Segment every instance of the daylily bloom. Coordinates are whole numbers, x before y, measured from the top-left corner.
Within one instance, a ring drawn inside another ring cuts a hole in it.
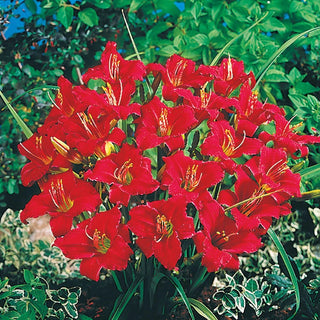
[[[255,84],[255,79],[253,74],[250,70],[249,74],[246,74],[244,70],[244,65],[243,61],[238,61],[234,59],[229,57],[222,60],[220,66],[203,66],[199,67],[199,72],[205,75],[210,73],[214,80],[213,84],[214,88],[214,92],[219,95],[227,97],[238,87],[246,82],[250,82],[250,86],[253,87]]]
[[[221,181],[224,175],[224,173],[219,164],[212,161],[206,162],[192,159],[184,155],[182,150],[168,157],[164,157],[165,164],[165,168],[161,182],[161,187],[164,189],[168,188],[169,195],[181,195],[185,198],[187,202],[191,202],[197,206],[197,201],[202,193],[207,192],[207,188],[211,187]]]
[[[205,140],[201,146],[201,153],[205,155],[209,155],[214,157],[214,160],[220,162],[223,169],[232,174],[237,165],[232,159],[242,157],[243,154],[251,155],[258,154],[263,144],[259,139],[245,137],[245,133],[241,134],[239,132],[235,132],[234,128],[230,126],[229,122],[225,121],[217,121],[213,122],[209,121],[208,125],[211,131],[209,136]]]
[[[122,130],[116,127],[114,127],[117,122],[115,119],[117,113],[106,113],[103,108],[95,106],[87,108],[87,112],[78,112],[75,117],[70,118],[64,121],[65,126],[68,127],[68,134],[66,138],[68,145],[78,150],[83,156],[90,156],[94,154],[99,158],[102,158],[109,155],[114,149],[113,145],[120,145],[126,136]]]
[[[32,198],[20,214],[20,218],[23,223],[26,223],[28,218],[35,218],[47,214],[51,215],[50,224],[52,231],[55,236],[60,236],[65,234],[71,229],[73,218],[85,211],[94,212],[101,201],[100,196],[93,186],[87,182],[76,178],[71,170],[67,171],[67,172],[50,176],[48,180],[43,186],[43,191],[38,195],[33,196]]]
[[[82,77],[83,81],[86,83],[91,79],[103,79],[106,83],[121,80],[123,83],[128,82],[132,82],[136,80],[143,80],[143,76],[146,74],[145,65],[141,61],[137,60],[127,60],[123,59],[121,55],[116,51],[117,43],[109,41],[106,45],[104,50],[101,56],[101,64],[95,67],[89,69]]]
[[[256,156],[252,158],[245,163],[245,166],[249,168],[260,187],[267,193],[274,192],[272,195],[279,204],[289,199],[293,196],[298,197],[300,196],[300,182],[301,178],[300,174],[293,174],[287,164],[287,156],[284,150],[280,149],[275,149],[266,147],[262,147],[260,156]]]
[[[78,94],[74,92],[74,88],[75,88],[71,82],[63,76],[60,76],[57,82],[58,86],[59,86],[59,90],[56,96],[54,105],[61,113],[62,114],[68,117],[72,116],[75,112],[80,112],[85,110],[86,106],[83,104],[81,102],[78,98]],[[80,90],[84,90],[79,87],[78,89]]]
[[[230,211],[236,222],[238,228],[245,228],[262,234],[266,233],[272,222],[272,218],[279,218],[279,217],[290,213],[291,206],[287,203],[283,203],[277,202],[272,193],[268,195],[268,192],[264,189],[245,172],[242,168],[238,168],[236,172],[237,179],[234,186],[234,193],[229,189],[220,191],[218,199],[218,203],[231,207]]]
[[[184,106],[175,107],[171,108],[162,103],[158,97],[154,97],[150,102],[142,106],[141,111],[141,117],[134,121],[138,124],[135,132],[137,145],[143,150],[165,143],[168,147],[170,151],[185,147],[184,146],[184,142],[183,135],[187,133],[196,122],[191,109]]]
[[[233,112],[229,107],[234,106],[239,102],[236,98],[231,98],[220,96],[213,92],[206,92],[202,89],[200,89],[199,96],[195,95],[189,90],[183,90],[177,89],[176,92],[183,98],[183,104],[189,106],[194,110],[195,116],[199,123],[206,119],[213,121],[221,117],[220,110],[225,110],[228,112]]]
[[[54,173],[66,171],[70,168],[71,164],[68,160],[61,156],[55,149],[48,135],[41,135],[38,133],[34,133],[30,138],[23,142],[18,145],[19,152],[26,157],[31,161],[25,164],[21,171],[21,181],[24,186],[30,186],[35,182],[39,180],[49,173]]]
[[[145,205],[140,205],[133,208],[129,212],[131,218],[128,223],[129,228],[138,238],[136,242],[148,259],[153,254],[157,259],[167,269],[172,270],[176,265],[182,253],[180,240],[190,238],[194,235],[194,225],[192,217],[188,217],[186,213],[186,203],[183,197],[174,197],[167,200],[162,200],[149,202]]]
[[[80,273],[85,276],[93,280],[98,281],[100,272],[102,268],[113,270],[122,270],[126,268],[130,257],[133,252],[121,234],[119,222],[120,223],[121,214],[118,208],[115,207],[110,210],[99,213],[90,219],[84,221],[77,225],[77,228],[71,230],[66,235],[55,240],[54,245],[60,248],[65,256],[72,259],[82,259],[80,266]]]
[[[241,229],[237,228],[235,221],[226,215],[225,214],[221,206],[214,200],[206,203],[200,211],[199,209],[199,217],[204,229],[198,232],[193,238],[197,248],[198,253],[203,253],[202,264],[207,268],[208,272],[213,272],[217,271],[221,268],[230,269],[234,270],[239,268],[239,263],[238,254],[245,253],[243,252],[250,253],[257,251],[262,245],[261,240],[252,232],[247,229]]]
[[[118,153],[112,153],[107,157],[97,161],[96,165],[92,171],[88,170],[85,175],[85,178],[89,178],[91,180],[100,181],[111,185],[109,192],[109,200],[113,203],[128,205],[129,200],[131,195],[136,195],[152,193],[158,188],[159,184],[156,180],[153,179],[151,172],[151,160],[141,155],[140,150],[129,144],[124,144]]]
[[[204,75],[200,74],[198,70],[195,70],[195,62],[189,59],[184,58],[178,55],[174,54],[168,59],[165,67],[157,63],[152,63],[147,66],[147,73],[152,72],[154,76],[160,73],[162,77],[163,85],[162,96],[163,94],[164,99],[174,101],[174,102],[178,99],[179,95],[176,90],[178,88],[186,90],[189,88],[199,88],[212,79],[212,77],[208,75]]]
[[[260,133],[259,138],[266,143],[273,140],[274,148],[281,148],[285,150],[291,156],[296,159],[308,155],[309,150],[306,144],[320,143],[320,137],[316,136],[304,135],[296,133],[296,131],[303,123],[299,123],[295,125],[290,125],[290,121],[287,121],[284,116],[280,115],[276,115],[274,118],[275,122],[275,130],[276,132],[272,135],[264,131]]]
[[[284,114],[284,110],[275,105],[266,103],[262,103],[258,100],[258,96],[257,92],[253,92],[248,84],[246,83],[241,87],[239,97],[239,102],[237,106],[236,104],[235,129],[240,132],[246,131],[247,136],[252,137],[260,125],[271,122],[276,114]]]

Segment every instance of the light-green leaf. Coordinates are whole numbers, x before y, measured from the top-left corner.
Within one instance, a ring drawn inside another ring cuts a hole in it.
[[[92,27],[99,24],[99,18],[96,12],[93,8],[87,8],[81,11],[80,11],[78,15],[80,20],[85,24],[91,27]]]
[[[60,7],[57,13],[57,20],[60,21],[63,26],[67,29],[69,28],[72,22],[74,11],[75,10],[71,7],[67,6],[63,6],[61,7]]]
[[[197,300],[192,298],[188,298],[188,300],[191,306],[195,309],[197,313],[203,317],[208,320],[218,320],[216,316],[212,313],[210,309],[207,307],[201,302]]]

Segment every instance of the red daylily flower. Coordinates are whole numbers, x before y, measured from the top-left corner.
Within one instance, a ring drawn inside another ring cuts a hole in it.
[[[106,82],[105,86],[102,86],[103,93],[98,93],[94,90],[90,90],[90,94],[86,95],[82,98],[83,102],[90,106],[97,106],[101,108],[104,108],[106,113],[110,113],[115,112],[118,119],[126,119],[130,113],[140,115],[140,104],[136,103],[130,103],[132,95],[135,93],[136,87],[134,82],[129,82],[125,83],[121,79],[110,82]]]
[[[139,238],[135,241],[147,257],[154,255],[165,268],[172,270],[176,265],[182,253],[180,240],[190,238],[194,235],[194,225],[192,217],[188,217],[186,213],[186,201],[181,197],[174,197],[167,200],[161,200],[147,203],[147,205],[140,205],[135,207],[130,210],[130,219],[128,223],[129,229]]]
[[[46,174],[51,173],[63,172],[69,169],[71,165],[71,163],[57,152],[54,147],[49,136],[47,135],[41,135],[35,132],[30,138],[23,142],[18,145],[19,152],[24,156],[31,160],[29,163],[25,164],[21,171],[21,181],[24,186],[29,186],[43,178]]]
[[[257,96],[257,92],[252,92],[250,86],[246,83],[241,87],[239,97],[239,103],[236,107],[235,129],[240,132],[246,132],[246,135],[252,137],[258,128],[261,124],[268,123],[273,120],[276,114],[284,114],[284,110],[275,105],[266,103],[262,103],[258,100]]]
[[[92,171],[87,171],[85,177],[96,181],[100,181],[111,185],[109,193],[110,201],[113,203],[128,205],[129,200],[131,195],[136,195],[152,193],[158,188],[159,184],[156,180],[153,179],[151,172],[151,160],[141,155],[140,150],[129,144],[124,144],[118,153],[113,153],[106,158],[99,160]]]
[[[121,80],[123,83],[128,82],[132,82],[136,80],[142,80],[146,72],[145,66],[141,61],[137,60],[127,60],[123,59],[121,55],[116,51],[117,43],[109,41],[106,45],[101,57],[101,65],[91,68],[81,77],[86,84],[90,79],[103,79],[106,83]]]
[[[174,195],[180,195],[184,196],[187,202],[193,202],[197,207],[197,201],[202,193],[207,192],[207,188],[211,187],[221,181],[224,175],[224,173],[219,164],[212,161],[206,162],[191,159],[183,154],[183,151],[179,151],[171,156],[163,158],[165,162],[165,168],[161,182],[161,186],[163,189],[168,188],[169,194]]]
[[[228,112],[233,112],[230,107],[238,104],[238,100],[234,98],[223,97],[218,95],[213,92],[207,93],[201,88],[199,96],[194,95],[191,91],[187,90],[181,90],[177,89],[176,92],[184,98],[183,103],[188,106],[190,106],[194,110],[195,116],[199,123],[206,119],[210,119],[212,121],[216,120],[220,114],[219,110],[225,110]]]
[[[266,190],[262,188],[252,179],[248,175],[242,168],[238,168],[236,172],[237,179],[234,187],[235,191],[227,190],[223,190],[219,193],[218,202],[221,204],[233,207],[231,212],[239,228],[245,228],[262,233],[266,233],[272,222],[272,218],[278,219],[279,217],[290,213],[291,206],[287,203],[278,203],[272,195],[267,195]]]
[[[83,111],[87,107],[77,98],[79,97],[78,93],[85,89],[81,87],[74,87],[72,83],[63,76],[58,79],[57,83],[59,87],[59,90],[56,96],[54,106],[64,115],[68,117],[72,116],[75,112],[79,112]],[[75,88],[78,88],[78,92],[75,92]]]
[[[199,88],[205,84],[206,82],[211,80],[211,76],[206,75],[202,75],[198,70],[195,70],[195,62],[189,59],[184,58],[178,55],[174,54],[168,59],[165,67],[161,65],[156,63],[152,63],[147,66],[147,73],[152,72],[155,76],[159,73],[161,74],[163,83],[164,83],[163,87],[162,92],[164,99],[174,101],[174,102],[178,99],[179,95],[176,89],[180,87],[180,93],[182,88],[183,89],[187,90],[187,88]]]
[[[114,149],[113,145],[115,144],[119,146],[126,137],[125,133],[120,129],[113,126],[118,122],[115,119],[116,113],[106,113],[103,108],[94,106],[88,108],[87,112],[76,113],[76,116],[66,120],[64,123],[68,129],[67,142],[69,146],[77,149],[83,156],[90,156],[95,154],[100,158],[108,156]]]
[[[213,122],[209,121],[208,125],[211,130],[210,136],[207,137],[201,146],[201,150],[202,154],[207,155],[213,156],[215,161],[220,162],[223,169],[232,174],[237,165],[232,159],[242,157],[243,154],[251,155],[258,154],[263,144],[260,140],[253,138],[248,138],[243,134],[235,132],[234,128],[230,126],[229,122],[225,121],[219,121]]]
[[[196,121],[190,108],[182,106],[171,108],[162,103],[158,97],[154,97],[152,100],[141,108],[141,117],[136,120],[137,125],[136,134],[136,141],[138,146],[143,150],[154,147],[163,143],[167,145],[170,151],[185,147],[184,146],[184,140],[183,135],[189,131],[192,126],[196,123]]]
[[[200,211],[199,209],[199,218],[204,227],[204,229],[196,234],[193,238],[199,253],[203,253],[202,264],[207,268],[208,272],[213,272],[217,271],[221,268],[230,269],[234,270],[239,268],[239,263],[238,254],[245,253],[243,252],[250,253],[257,251],[262,245],[261,240],[253,233],[248,230],[237,228],[235,221],[227,216],[225,214],[221,206],[215,201],[213,200],[206,203]]]
[[[289,121],[287,121],[283,115],[277,115],[274,117],[276,130],[275,134],[271,135],[265,131],[260,133],[259,138],[266,143],[273,140],[274,148],[282,148],[290,155],[295,159],[307,156],[309,152],[309,150],[306,144],[320,143],[320,137],[307,135],[301,135],[295,132],[302,124],[301,123],[291,126]]]
[[[133,252],[121,234],[119,222],[120,223],[121,214],[118,208],[114,206],[111,210],[99,213],[90,219],[84,221],[77,225],[77,228],[70,231],[64,236],[56,239],[54,245],[60,248],[65,256],[72,259],[82,259],[80,266],[80,273],[85,276],[93,280],[98,281],[100,272],[102,268],[113,270],[124,270],[127,266],[129,258]]]
[[[250,70],[249,74],[246,74],[244,70],[244,65],[243,61],[238,61],[234,59],[229,57],[222,60],[220,66],[203,66],[199,67],[200,72],[205,75],[210,73],[214,80],[213,84],[215,93],[223,96],[227,97],[238,87],[246,82],[250,82],[252,88],[255,84],[255,79],[253,74]]]
[[[279,204],[289,199],[293,196],[298,197],[300,196],[300,182],[301,178],[300,174],[293,174],[287,164],[287,156],[284,150],[280,149],[274,149],[266,147],[261,147],[261,155],[254,157],[245,163],[245,166],[249,168],[260,187],[267,193],[274,192],[272,195]]]
[[[101,202],[100,196],[93,186],[88,182],[75,178],[73,172],[69,170],[67,172],[51,176],[43,186],[43,190],[41,194],[33,196],[32,198],[20,214],[20,218],[23,223],[26,223],[28,218],[35,218],[47,214],[51,215],[50,223],[52,231],[55,236],[61,236],[68,232],[71,228],[73,218],[84,211],[88,211],[93,212]]]

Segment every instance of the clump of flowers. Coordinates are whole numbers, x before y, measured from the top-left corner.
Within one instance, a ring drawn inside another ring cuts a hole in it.
[[[83,76],[84,85],[74,85],[62,76],[58,81],[59,90],[47,119],[34,135],[19,146],[20,152],[30,160],[23,169],[21,175],[23,184],[27,186],[37,182],[42,192],[34,196],[21,213],[21,221],[49,214],[52,231],[56,238],[54,243],[68,258],[81,259],[80,273],[94,280],[98,280],[101,269],[125,270],[129,263],[136,264],[135,252],[140,251],[148,258],[154,256],[163,267],[169,270],[178,269],[186,259],[198,257],[209,272],[225,269],[239,269],[239,254],[256,252],[262,245],[261,238],[267,231],[273,220],[291,212],[290,198],[300,196],[300,175],[292,171],[288,164],[289,157],[296,159],[308,155],[307,143],[320,143],[320,137],[301,135],[285,116],[284,109],[272,104],[258,101],[258,93],[254,91],[255,78],[252,73],[245,73],[243,63],[230,58],[224,58],[219,66],[196,66],[195,62],[177,55],[170,56],[165,66],[155,63],[146,66],[140,61],[127,61],[117,52],[115,43],[109,41],[101,57],[101,64],[88,70]],[[191,245],[195,250],[186,250]]]

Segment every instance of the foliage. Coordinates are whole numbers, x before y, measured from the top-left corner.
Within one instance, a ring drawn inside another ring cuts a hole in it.
[[[7,277],[18,283],[22,280],[22,270],[30,270],[34,275],[49,279],[51,283],[60,283],[66,279],[71,277],[80,277],[75,265],[66,259],[56,247],[52,247],[48,241],[42,240],[31,241],[29,228],[20,222],[18,213],[8,210],[1,216],[0,239],[0,268],[2,277]]]
[[[36,277],[28,270],[24,270],[24,279],[25,283],[12,286],[9,282],[9,278],[0,278],[0,309],[1,313],[0,318],[1,320],[18,319],[62,319],[78,319],[78,313],[76,305],[80,296],[81,290],[80,288],[70,288],[62,287],[56,290],[52,289],[49,289],[48,283],[42,278]]]

